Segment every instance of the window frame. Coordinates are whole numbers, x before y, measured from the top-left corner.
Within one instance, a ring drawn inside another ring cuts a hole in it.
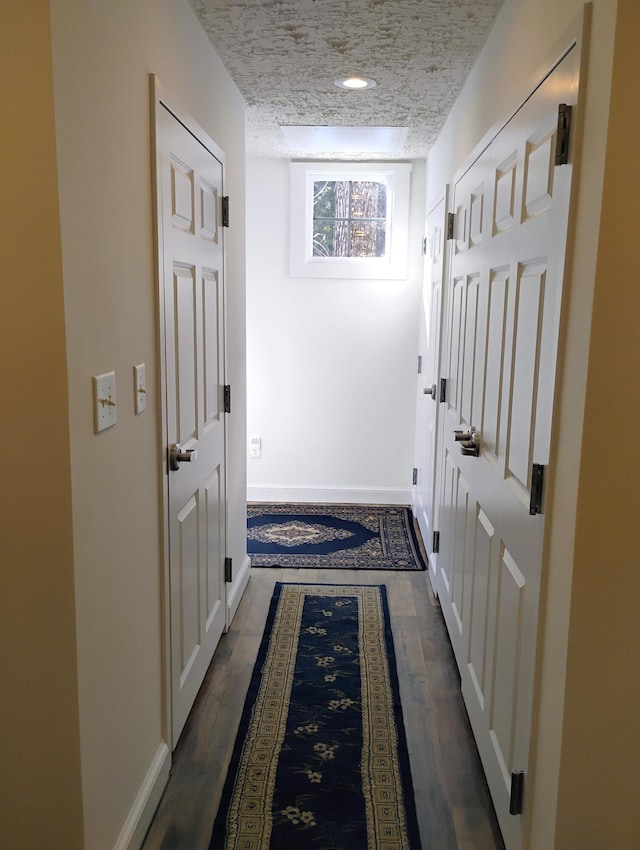
[[[292,277],[343,279],[372,279],[377,280],[406,279],[408,269],[408,236],[411,163],[379,162],[291,162],[291,172],[290,273]],[[313,256],[313,186],[317,180],[351,180],[385,182],[387,189],[387,214],[386,251],[384,257],[377,258]]]

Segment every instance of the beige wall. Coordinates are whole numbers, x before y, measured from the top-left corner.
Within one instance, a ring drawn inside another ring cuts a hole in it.
[[[638,567],[640,539],[636,492],[640,473],[640,455],[634,448],[634,439],[624,438],[624,425],[640,421],[640,385],[637,368],[640,363],[640,287],[638,281],[640,242],[633,232],[633,211],[640,192],[640,170],[638,162],[640,123],[640,83],[638,49],[640,10],[636,0],[620,0],[618,6],[605,177],[598,250],[579,488],[569,642],[556,846],[560,848],[610,848],[630,850],[640,847],[640,815],[637,802],[640,785],[640,638],[637,625],[640,578]],[[632,225],[627,235],[625,221]]]
[[[175,100],[198,121],[226,153],[226,191],[231,197],[233,221],[227,245],[229,372],[237,400],[229,430],[230,554],[239,565],[244,557],[244,228],[244,104],[185,0],[115,0],[107,4],[65,0],[51,0],[54,74],[67,339],[72,470],[81,744],[86,849],[113,847],[144,783],[151,781],[164,745],[160,511],[161,447],[159,443],[157,347],[150,161],[149,74],[154,72]],[[111,369],[117,373],[118,423],[113,429],[93,435],[91,376]],[[134,416],[132,366],[147,363],[147,412]]]
[[[620,229],[620,215],[628,221],[638,183],[637,153],[638,93],[637,37],[640,31],[640,13],[632,0],[593,0],[588,62],[582,73],[578,119],[583,125],[581,145],[575,150],[578,184],[569,254],[559,381],[560,394],[548,506],[549,533],[540,638],[541,654],[533,745],[534,775],[527,783],[526,820],[530,847],[539,850],[626,850],[640,846],[640,821],[635,800],[640,781],[637,722],[640,711],[638,676],[640,642],[635,634],[633,605],[638,596],[637,550],[640,542],[633,510],[634,483],[640,475],[638,455],[613,432],[615,410],[621,427],[638,419],[638,382],[629,365],[640,362],[637,330],[632,326],[640,316],[639,289],[633,275],[639,264],[638,241]],[[507,118],[566,39],[558,36],[574,30],[572,22],[584,7],[576,0],[506,0],[496,26],[428,160],[428,203],[435,201],[483,137]],[[613,83],[612,74],[617,6],[619,10]]]
[[[0,488],[0,647],[2,670],[0,717],[2,764],[0,783],[0,841],[5,847],[50,850],[81,847],[82,825],[71,514],[71,485],[61,256],[60,252],[48,2],[3,2],[0,11],[0,150],[3,164],[0,227],[3,260],[2,283],[3,306],[0,312],[0,428],[3,455]]]
[[[161,449],[159,438],[148,78],[153,71],[186,112],[190,112],[226,153],[226,191],[231,197],[233,219],[227,242],[229,379],[235,387],[229,449],[229,552],[237,566],[245,559],[244,103],[184,0],[114,0],[108,4],[66,0],[2,4],[3,204],[3,245],[9,260],[0,340],[3,348],[1,381],[4,445],[13,447],[2,485],[2,598],[3,716],[2,843],[17,849],[102,850],[140,840],[145,824],[135,829],[135,818],[149,816],[143,802],[160,792],[152,784],[166,766],[161,610]],[[91,376],[111,369],[117,373],[118,425],[98,436],[93,433]],[[148,410],[134,417],[132,366],[147,362]]]

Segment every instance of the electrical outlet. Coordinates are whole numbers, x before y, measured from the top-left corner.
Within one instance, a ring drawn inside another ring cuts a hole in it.
[[[261,458],[261,436],[251,436],[249,443],[249,454],[251,458]]]
[[[115,372],[110,372],[93,377],[94,425],[96,434],[116,424],[117,419],[116,412],[116,393]]]

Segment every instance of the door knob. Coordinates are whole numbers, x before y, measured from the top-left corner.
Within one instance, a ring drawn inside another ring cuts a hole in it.
[[[461,452],[463,455],[479,457],[480,448],[480,437],[473,425],[468,432],[466,432],[459,430],[454,431],[454,440],[461,442]]]
[[[430,386],[432,387],[427,387],[423,388],[423,394],[431,396],[434,401],[436,397],[436,393],[437,389],[435,384],[434,384]]]
[[[169,450],[169,464],[171,471],[178,471],[182,462],[195,462],[197,459],[197,450],[191,449],[183,450],[179,444],[173,444]]]

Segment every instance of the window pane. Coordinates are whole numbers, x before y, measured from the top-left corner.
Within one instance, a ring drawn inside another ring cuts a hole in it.
[[[386,218],[386,187],[383,183],[375,182],[353,181],[351,185],[351,216],[354,218]]]
[[[334,218],[336,214],[335,211],[335,181],[315,181],[313,188],[314,205],[313,214],[314,219],[319,218]]]
[[[350,256],[355,257],[385,257],[385,252],[386,238],[384,221],[380,222],[351,222],[351,249]]]
[[[316,257],[367,258],[385,257],[386,244],[386,224],[387,190],[385,183],[374,181],[333,180],[329,181],[313,181],[313,241],[312,254]]]
[[[325,221],[322,222],[314,221],[313,242],[313,257],[329,257],[334,256],[333,251],[333,232],[334,226],[333,222]]]
[[[345,220],[325,220],[314,222],[313,245],[313,256],[320,257],[350,257],[350,231],[349,222]]]

